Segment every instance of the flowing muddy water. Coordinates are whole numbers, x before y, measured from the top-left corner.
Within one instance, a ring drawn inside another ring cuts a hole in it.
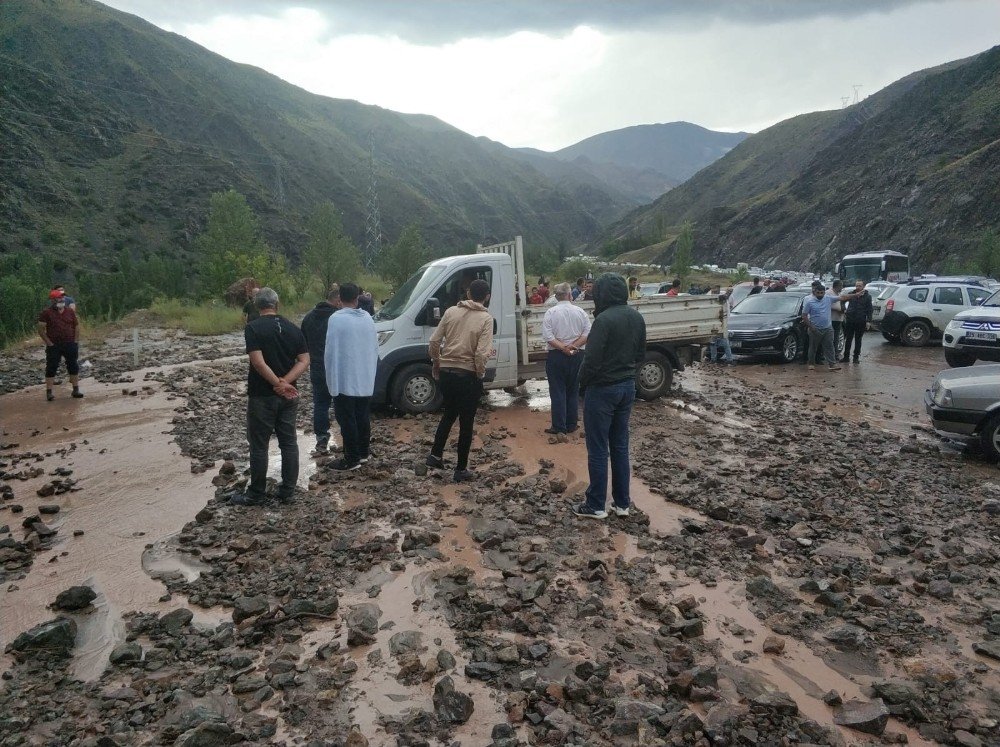
[[[137,396],[123,396],[121,386],[87,382],[85,399],[60,398],[46,403],[41,386],[0,397],[5,441],[18,445],[2,453],[4,457],[29,451],[45,455],[38,463],[46,472],[34,479],[13,482],[16,502],[24,506],[24,516],[34,514],[40,504],[58,504],[56,543],[51,550],[38,552],[27,576],[0,589],[0,638],[7,641],[23,631],[54,616],[47,607],[59,592],[73,585],[93,585],[100,593],[93,613],[77,616],[79,627],[76,674],[88,680],[99,676],[111,648],[122,639],[121,611],[141,609],[171,609],[181,605],[175,600],[168,604],[158,602],[165,589],[143,570],[142,557],[146,547],[175,533],[213,494],[209,476],[191,473],[189,460],[182,457],[167,432],[176,403],[152,385]],[[51,480],[56,466],[71,470],[80,490],[40,499],[35,490]],[[20,521],[10,521],[16,537]]]

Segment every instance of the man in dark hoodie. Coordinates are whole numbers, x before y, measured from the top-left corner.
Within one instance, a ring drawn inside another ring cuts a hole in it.
[[[300,328],[305,337],[310,355],[310,378],[313,394],[313,427],[316,439],[315,454],[322,454],[328,450],[330,435],[330,412],[332,401],[326,381],[324,358],[329,317],[341,307],[339,292],[339,285],[335,283],[331,287],[325,300],[319,303],[304,316]]]
[[[619,516],[628,516],[630,503],[629,419],[636,392],[635,382],[638,369],[645,357],[646,330],[644,319],[635,309],[627,305],[629,293],[624,277],[607,272],[599,278],[594,287],[595,319],[588,338],[586,353],[580,374],[580,386],[584,391],[584,417],[590,484],[586,492],[586,501],[573,509],[575,515],[602,520],[607,517],[608,460],[610,453],[613,511]]]

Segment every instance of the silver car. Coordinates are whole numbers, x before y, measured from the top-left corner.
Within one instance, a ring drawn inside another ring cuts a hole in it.
[[[925,394],[925,407],[935,429],[950,434],[956,434],[968,440],[978,440],[984,451],[995,459],[1000,459],[1000,363],[945,370],[938,374],[931,387]]]

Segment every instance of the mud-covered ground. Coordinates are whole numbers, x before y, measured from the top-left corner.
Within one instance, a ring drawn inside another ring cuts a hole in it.
[[[587,481],[583,439],[549,443],[544,386],[531,385],[523,398],[492,392],[480,416],[473,460],[480,479],[460,486],[422,465],[436,418],[377,417],[372,462],[344,476],[310,456],[308,390],[300,407],[302,487],[293,504],[239,509],[227,501],[245,478],[243,363],[236,338],[190,341],[165,335],[155,363],[178,364],[193,357],[217,360],[134,372],[126,339],[92,355],[95,374],[82,401],[60,398],[47,408],[37,387],[4,396],[0,463],[0,644],[8,648],[0,690],[0,744],[358,745],[675,744],[1000,744],[1000,474],[995,467],[928,432],[915,402],[936,365],[933,352],[875,348],[865,358],[869,368],[809,375],[804,368],[751,364],[689,370],[670,399],[636,405],[632,426],[634,513],[602,522],[578,519],[568,511]],[[4,381],[32,383],[31,358],[7,365]]]

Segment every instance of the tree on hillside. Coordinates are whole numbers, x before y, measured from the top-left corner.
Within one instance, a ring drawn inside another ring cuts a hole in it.
[[[322,281],[324,293],[335,283],[356,281],[361,269],[361,259],[358,249],[344,232],[340,215],[332,203],[323,203],[316,208],[310,218],[308,226],[309,239],[302,256],[302,263],[312,273]]]
[[[671,274],[680,279],[682,289],[686,284],[686,280],[690,275],[694,240],[692,223],[688,222],[683,227],[675,243],[675,252],[671,267]]]
[[[231,189],[225,192],[218,192],[211,195],[208,220],[205,231],[198,236],[195,243],[200,255],[199,282],[201,293],[207,297],[220,297],[235,279],[248,276],[267,279],[276,269],[261,235],[258,219],[242,194]]]
[[[382,253],[377,260],[377,269],[380,276],[392,284],[393,288],[399,288],[418,269],[430,259],[430,248],[423,239],[418,223],[412,223],[404,228],[396,242],[383,248]]]
[[[565,262],[558,268],[554,274],[556,280],[568,282],[574,285],[578,278],[586,277],[590,274],[596,273],[597,267],[593,264],[583,259],[576,258]]]

